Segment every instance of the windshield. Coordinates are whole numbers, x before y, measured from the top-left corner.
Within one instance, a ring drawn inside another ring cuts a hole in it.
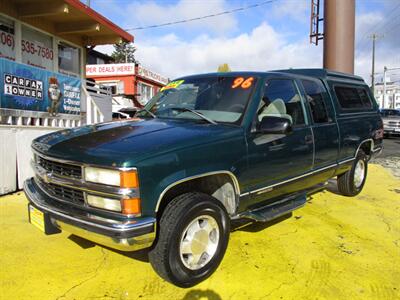
[[[390,110],[382,110],[381,109],[380,114],[385,117],[394,116],[400,116],[400,112],[399,110],[395,110],[394,109]]]
[[[247,76],[208,76],[206,77],[198,77],[184,78],[170,82],[168,85],[161,89],[159,93],[152,98],[138,115],[142,117],[147,116],[162,118],[191,119],[211,123],[219,122],[224,123],[238,123],[241,119],[257,80],[255,77]]]

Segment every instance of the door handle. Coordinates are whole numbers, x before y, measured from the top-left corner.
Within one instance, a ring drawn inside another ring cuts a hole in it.
[[[308,144],[312,144],[313,143],[313,139],[312,135],[306,135],[305,138],[305,143]]]

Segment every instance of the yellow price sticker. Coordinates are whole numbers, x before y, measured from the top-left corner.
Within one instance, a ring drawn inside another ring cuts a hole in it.
[[[176,80],[178,81],[173,81],[167,84],[167,85],[160,89],[160,91],[163,91],[169,89],[175,89],[181,85],[184,81],[185,80]]]

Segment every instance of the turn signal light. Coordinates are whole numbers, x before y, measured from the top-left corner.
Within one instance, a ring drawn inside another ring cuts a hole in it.
[[[140,198],[133,198],[129,199],[126,199],[122,200],[122,213],[125,214],[140,214],[141,211]]]

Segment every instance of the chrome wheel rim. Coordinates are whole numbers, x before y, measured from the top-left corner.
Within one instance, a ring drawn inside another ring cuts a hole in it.
[[[188,225],[183,232],[180,243],[180,258],[185,267],[191,270],[197,270],[203,267],[208,263],[209,263],[214,256],[217,250],[220,236],[220,230],[217,221],[212,217],[208,215],[204,215],[197,217],[192,221]]]
[[[359,160],[356,165],[355,167],[354,176],[354,184],[356,188],[359,188],[362,184],[364,180],[365,174],[365,163],[363,160]]]

